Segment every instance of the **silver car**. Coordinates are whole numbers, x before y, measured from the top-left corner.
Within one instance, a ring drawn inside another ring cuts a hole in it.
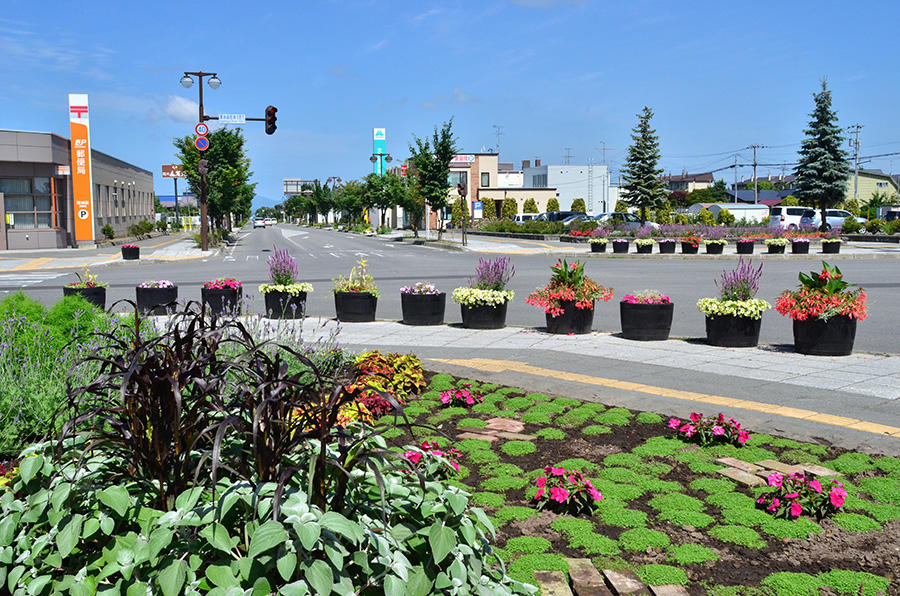
[[[640,217],[634,214],[626,212],[611,212],[607,213],[602,213],[592,217],[598,224],[608,226],[623,226],[628,230],[635,230],[641,228]],[[659,228],[659,224],[647,220],[643,226],[655,229]]]
[[[826,229],[841,229],[845,220],[849,217],[854,217],[851,213],[845,210],[839,209],[826,209],[826,221],[825,225]],[[805,213],[800,220],[800,226],[817,227],[821,225],[821,211],[815,211],[811,213]]]

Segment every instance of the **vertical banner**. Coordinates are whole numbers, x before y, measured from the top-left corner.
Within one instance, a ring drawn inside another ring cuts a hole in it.
[[[71,172],[73,192],[73,209],[75,225],[75,241],[94,241],[93,201],[89,128],[88,98],[87,94],[69,94],[70,127],[71,147]]]
[[[373,128],[373,155],[377,156],[386,154],[386,128]],[[384,157],[377,157],[373,164],[373,172],[379,176],[384,174]]]

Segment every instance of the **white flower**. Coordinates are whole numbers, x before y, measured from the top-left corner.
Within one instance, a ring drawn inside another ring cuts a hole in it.
[[[311,284],[307,283],[297,283],[284,285],[278,284],[268,284],[264,283],[259,285],[259,291],[261,294],[265,294],[269,292],[280,292],[288,294],[292,296],[298,296],[301,292],[309,293],[313,291]]]
[[[760,319],[764,311],[772,307],[767,301],[760,299],[738,300],[723,300],[716,298],[701,298],[697,304],[698,309],[705,315],[710,316],[730,315],[754,319]]]
[[[515,293],[511,290],[488,290],[465,287],[455,288],[452,294],[452,300],[457,303],[466,306],[497,306],[512,301]]]

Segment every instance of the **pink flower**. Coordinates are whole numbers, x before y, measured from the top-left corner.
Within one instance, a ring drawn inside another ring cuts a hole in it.
[[[472,405],[475,403],[473,397],[469,396],[470,397],[467,397],[465,401],[467,405]]]
[[[718,421],[720,424],[724,423],[725,419],[724,415],[721,413],[719,413],[718,416]]]
[[[536,486],[539,487],[544,487],[546,484],[547,477],[538,477],[536,481]]]
[[[750,436],[748,432],[743,430],[740,430],[738,434],[738,442],[742,445],[749,441],[751,437]]]
[[[822,488],[821,484],[818,480],[814,480],[809,483],[809,487],[813,489],[816,493],[820,493],[822,492]]]
[[[554,476],[562,476],[565,474],[566,470],[564,468],[560,468],[550,467],[549,472]]]
[[[768,476],[768,486],[781,487],[783,482],[783,476],[776,472],[774,472]]]
[[[560,487],[552,487],[549,492],[550,492],[551,499],[556,501],[560,503],[564,503],[569,496],[569,492],[565,489]]]
[[[790,514],[795,517],[799,517],[803,510],[801,505],[797,502],[793,502],[790,507]]]
[[[443,392],[442,391],[441,398],[441,402],[444,404],[448,404],[450,401],[450,397],[449,393]]]
[[[539,488],[534,499],[535,500],[539,500],[543,495],[545,491],[543,488]]]
[[[595,488],[592,485],[589,489],[589,493],[594,500],[599,502],[602,498],[602,497],[601,493]]]
[[[680,425],[681,424],[679,419],[675,418],[671,418],[668,424],[669,428],[673,429],[677,429]]]
[[[421,453],[413,451],[408,451],[404,453],[404,458],[414,464],[418,464],[422,457]]]
[[[784,497],[786,499],[794,499],[798,497],[800,495],[796,492],[792,492],[792,493],[785,494]]]
[[[702,418],[702,414],[698,413],[691,413],[690,416],[690,420],[695,423],[699,422]]]
[[[714,425],[712,431],[713,429],[713,434],[716,436],[721,436],[725,434],[725,430],[722,426]]]
[[[831,490],[829,497],[831,502],[834,507],[839,508],[843,506],[847,493],[845,489],[838,487],[836,487]]]
[[[772,512],[776,511],[780,505],[780,500],[777,498],[773,498],[772,502],[768,508],[769,511]]]
[[[765,501],[765,496],[760,496],[756,501],[757,504],[763,504]]]
[[[679,430],[683,433],[689,438],[694,435],[696,430],[694,426],[689,424],[684,424]]]

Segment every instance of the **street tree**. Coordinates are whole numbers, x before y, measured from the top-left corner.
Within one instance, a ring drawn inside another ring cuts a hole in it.
[[[814,95],[815,105],[808,126],[804,131],[806,138],[802,141],[796,170],[797,180],[797,195],[801,202],[820,207],[822,230],[826,225],[826,210],[840,203],[845,197],[850,170],[848,163],[848,153],[843,147],[845,139],[837,122],[837,114],[832,108],[832,97],[823,78],[820,91]]]
[[[633,142],[629,147],[626,162],[622,171],[623,185],[623,198],[630,206],[638,208],[642,226],[647,220],[648,210],[658,208],[666,199],[666,187],[660,179],[663,169],[657,167],[660,158],[659,139],[649,124],[654,112],[646,105],[638,116],[639,121],[633,130],[632,138]]]
[[[418,238],[418,230],[422,222],[425,211],[425,204],[424,199],[421,194],[418,182],[416,178],[409,175],[401,177],[403,193],[400,204],[410,219],[410,224],[413,228],[414,236]]]
[[[335,197],[336,209],[340,211],[342,215],[347,217],[350,223],[357,223],[362,217],[364,206],[365,186],[363,182],[356,180],[351,180],[344,183],[335,190]]]
[[[570,210],[575,211],[586,212],[586,207],[585,202],[583,198],[575,198],[572,203]]]
[[[449,167],[450,162],[457,152],[456,140],[452,131],[452,118],[442,125],[440,129],[435,125],[432,139],[421,139],[413,134],[413,142],[409,144],[410,158],[418,184],[420,194],[432,210],[441,213],[446,207],[448,203],[448,189]],[[439,216],[439,238],[443,236],[443,218]]]
[[[228,215],[233,214],[238,223],[250,217],[256,183],[248,182],[251,176],[250,161],[245,152],[242,130],[222,128],[210,132],[207,136],[210,143],[209,149],[202,153],[202,158],[208,161],[208,173],[206,177],[208,214],[216,228],[230,229],[231,221]],[[197,135],[191,135],[174,139],[173,143],[177,151],[176,157],[180,160],[190,188],[198,197],[201,193],[201,177],[198,171],[198,163],[201,158],[201,152],[193,145]]]
[[[384,228],[386,212],[405,201],[406,189],[399,176],[389,172],[382,175],[378,175],[373,173],[366,176],[364,184],[365,188],[364,203],[365,208],[377,208],[380,212],[380,226]]]

